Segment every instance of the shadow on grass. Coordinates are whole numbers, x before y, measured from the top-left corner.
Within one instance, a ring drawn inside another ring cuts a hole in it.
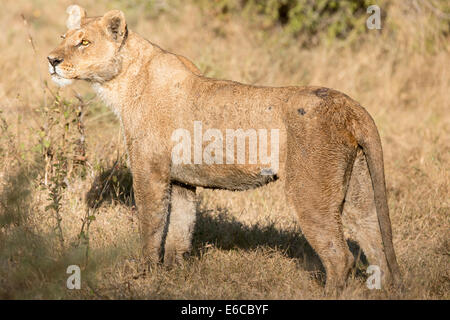
[[[114,201],[130,207],[134,206],[135,203],[132,185],[132,176],[130,170],[124,165],[119,164],[115,167],[107,168],[102,168],[97,176],[86,195],[86,203],[91,208],[98,207],[105,202],[110,203]]]
[[[36,178],[39,168],[28,168],[24,166],[19,166],[7,176],[5,188],[0,196],[0,299],[16,299],[52,298],[61,295],[61,289],[57,290],[51,286],[46,286],[51,278],[56,282],[61,281],[65,276],[64,259],[55,254],[54,245],[58,242],[55,234],[43,234],[35,231],[29,217],[33,209],[31,205],[33,182]],[[61,273],[54,273],[60,268]]]
[[[279,251],[288,257],[296,259],[299,265],[308,271],[315,272],[323,272],[323,267],[319,258],[300,231],[291,231],[279,229],[273,224],[263,226],[258,224],[250,226],[245,225],[230,215],[226,208],[217,208],[212,216],[213,210],[203,211],[197,209],[197,221],[194,233],[193,244],[193,253],[198,255],[206,244],[212,244],[217,248],[224,250],[242,249],[249,250],[266,247]]]
[[[11,225],[16,226],[21,226],[27,219],[29,214],[31,198],[31,190],[30,181],[35,176],[25,168],[19,168],[13,175],[9,175],[7,178],[6,184],[2,193],[0,196],[0,229]],[[33,177],[29,177],[31,173]]]
[[[193,255],[200,255],[207,244],[212,244],[217,248],[224,250],[242,249],[246,250],[250,250],[258,248],[269,248],[281,252],[286,256],[292,259],[295,259],[299,268],[311,272],[316,279],[323,283],[325,282],[325,271],[323,266],[319,257],[303,235],[300,230],[285,230],[277,228],[274,224],[264,225],[260,225],[256,224],[251,226],[245,225],[236,219],[228,213],[227,209],[221,208],[217,208],[214,210],[203,211],[197,209],[197,220],[194,233],[193,242]],[[360,265],[367,265],[367,260],[357,243],[350,240],[346,240],[348,245],[357,262],[355,276],[359,278],[365,276]]]
[[[224,250],[242,249],[249,250],[264,247],[273,249],[281,252],[288,257],[296,260],[299,267],[313,273],[320,281],[324,281],[324,268],[318,256],[309,244],[300,230],[282,230],[273,225],[259,225],[247,226],[237,220],[229,214],[226,208],[217,208],[213,210],[201,210],[197,207],[197,219],[193,239],[193,246],[192,255],[199,256],[207,244],[212,244],[217,248]],[[87,204],[91,207],[98,206],[106,201],[110,203],[115,201],[131,207],[135,205],[132,187],[132,178],[130,170],[123,165],[117,167],[105,169],[97,176],[87,194]],[[367,261],[358,244],[352,241],[347,240],[349,247],[355,258],[359,256],[359,263],[366,265]],[[357,277],[363,276],[363,272],[357,267],[356,272]]]
[[[66,271],[68,266],[75,265],[82,267],[83,276],[84,280],[92,278],[92,283],[95,283],[95,275],[97,271],[113,264],[121,257],[128,255],[130,251],[126,241],[122,241],[123,247],[113,247],[91,250],[89,266],[84,269],[86,247],[83,245],[75,246],[68,244],[61,248],[59,239],[55,230],[42,231],[30,217],[33,212],[32,199],[33,190],[36,186],[37,173],[43,168],[29,168],[25,166],[19,166],[6,177],[6,183],[0,195],[0,300],[11,299],[48,299],[83,298],[98,298],[89,287],[81,290],[67,290],[66,281],[69,276]]]

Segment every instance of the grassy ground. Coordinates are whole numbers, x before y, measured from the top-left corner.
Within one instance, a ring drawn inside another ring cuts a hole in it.
[[[45,56],[55,46],[64,30],[66,1],[15,0],[5,2],[0,13],[0,49],[0,111],[2,135],[0,139],[0,299],[85,298],[101,298],[286,299],[312,299],[331,298],[323,294],[323,269],[319,260],[302,235],[294,215],[286,205],[281,186],[275,183],[257,190],[235,193],[223,191],[199,190],[198,216],[192,256],[179,268],[145,270],[140,251],[136,213],[130,188],[131,178],[127,168],[118,122],[86,85],[81,83],[59,91],[49,80]],[[406,292],[365,289],[364,261],[358,263],[340,299],[450,299],[450,212],[449,205],[450,133],[450,39],[439,28],[449,22],[425,6],[417,7],[402,1],[391,3],[381,32],[369,31],[355,39],[324,41],[317,45],[306,47],[280,27],[265,29],[238,14],[218,15],[208,7],[201,9],[192,1],[157,1],[156,6],[146,7],[145,2],[102,1],[79,1],[91,15],[102,15],[106,10],[119,7],[125,11],[130,28],[166,49],[188,56],[206,75],[249,83],[271,85],[321,85],[341,90],[357,100],[369,110],[378,125],[384,146],[387,182],[395,247],[405,280]],[[66,290],[66,267],[72,264],[82,266],[82,290]],[[84,112],[82,119],[77,118],[77,109]]]

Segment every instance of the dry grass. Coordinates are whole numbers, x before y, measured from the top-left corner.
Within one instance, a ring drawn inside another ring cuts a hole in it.
[[[89,262],[82,274],[82,289],[70,291],[65,288],[66,269],[69,264],[85,265],[85,244],[76,245],[90,197],[99,191],[85,192],[102,184],[116,158],[124,152],[117,121],[98,100],[93,100],[85,117],[88,163],[85,176],[73,175],[62,194],[60,215],[64,247],[59,244],[54,213],[46,210],[48,191],[38,185],[42,180],[42,163],[30,149],[39,141],[35,130],[47,121],[35,109],[52,103],[52,96],[41,80],[49,81],[45,57],[64,31],[64,13],[69,1],[54,2],[15,0],[2,3],[0,45],[2,52],[0,59],[0,109],[9,126],[0,139],[0,298],[104,298],[306,299],[332,298],[323,295],[323,274],[320,262],[300,232],[294,215],[285,204],[281,186],[276,183],[260,189],[238,193],[200,190],[193,254],[181,267],[170,270],[159,267],[153,270],[144,270],[139,248],[138,228],[130,190],[130,176],[122,160],[104,197],[90,226],[90,245]],[[449,181],[450,147],[450,40],[436,30],[440,20],[423,7],[419,12],[402,1],[390,5],[383,32],[368,32],[358,41],[327,44],[302,50],[294,39],[277,30],[262,31],[235,15],[221,21],[188,2],[172,1],[162,10],[149,15],[137,7],[124,7],[120,1],[79,2],[92,14],[98,15],[113,7],[124,8],[132,29],[167,49],[188,56],[208,75],[250,83],[272,85],[321,85],[341,90],[362,103],[375,118],[382,136],[395,246],[406,285],[406,292],[370,291],[365,288],[364,265],[360,264],[339,299],[450,299],[450,226]],[[76,104],[73,88],[88,101],[93,92],[83,83],[57,93]],[[25,16],[38,53],[33,53],[21,15]],[[49,82],[49,89],[55,94],[58,90]]]

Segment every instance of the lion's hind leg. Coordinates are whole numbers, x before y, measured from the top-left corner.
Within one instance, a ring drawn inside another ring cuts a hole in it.
[[[342,207],[349,177],[349,171],[353,162],[351,154],[345,155],[335,154],[327,157],[310,153],[311,157],[307,159],[303,158],[303,162],[307,162],[315,167],[307,167],[297,161],[292,161],[298,157],[293,153],[292,158],[288,158],[286,188],[288,200],[295,206],[301,229],[307,240],[319,256],[326,271],[326,292],[333,295],[343,289],[354,261],[353,256],[349,249],[344,237],[343,228],[341,218]]]
[[[372,183],[364,153],[359,148],[353,168],[351,177],[344,204],[343,213],[342,218],[346,237],[356,241],[362,249],[370,264],[378,266],[382,272],[382,281],[389,279],[389,271],[384,253],[375,204]]]

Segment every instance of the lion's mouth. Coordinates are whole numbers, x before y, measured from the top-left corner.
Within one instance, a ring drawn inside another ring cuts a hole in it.
[[[52,77],[55,76],[60,76],[56,71],[55,67],[53,67],[50,63],[49,66],[49,72]]]
[[[58,86],[63,87],[72,83],[73,81],[72,79],[68,79],[62,76],[54,69],[53,70],[49,70],[53,82],[57,84]]]
[[[57,77],[65,79],[63,78],[66,78],[59,73],[58,72],[57,67],[51,66],[53,65],[49,64],[49,72],[52,77]]]
[[[49,72],[51,76],[52,81],[58,85],[58,86],[63,87],[72,83],[73,81],[70,79],[68,79],[63,76],[58,72],[57,67],[56,68],[49,64]]]

